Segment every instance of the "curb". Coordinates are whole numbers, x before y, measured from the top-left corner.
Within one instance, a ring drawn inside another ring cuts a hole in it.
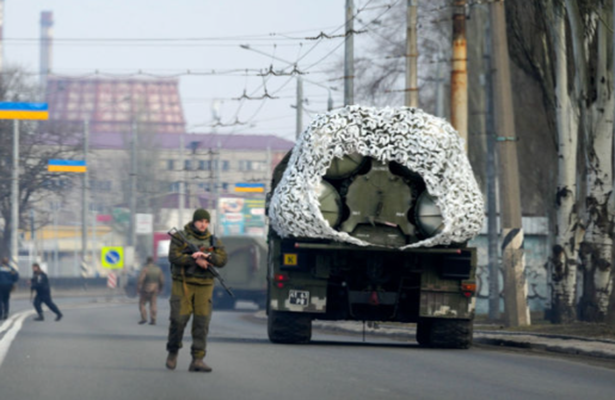
[[[559,345],[555,344],[535,343],[525,340],[512,340],[503,338],[483,337],[478,337],[474,336],[474,343],[492,346],[504,346],[514,348],[527,349],[571,355],[579,355],[596,358],[615,360],[615,352],[610,352],[598,350],[589,350],[574,346],[575,345],[567,346]]]

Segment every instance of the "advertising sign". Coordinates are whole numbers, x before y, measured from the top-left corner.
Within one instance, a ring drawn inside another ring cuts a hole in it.
[[[227,198],[219,198],[220,212],[220,223],[222,232],[217,233],[222,236],[239,235],[258,236],[265,236],[265,201],[261,199]]]
[[[153,214],[136,213],[135,217],[136,221],[136,225],[135,229],[137,234],[153,234]]]

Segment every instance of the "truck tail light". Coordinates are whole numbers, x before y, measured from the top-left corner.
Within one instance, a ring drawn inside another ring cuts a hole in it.
[[[281,289],[284,288],[285,284],[285,282],[289,281],[289,277],[287,274],[279,273],[281,274],[276,274],[274,277],[274,281],[276,282],[276,286]]]
[[[465,297],[470,298],[476,291],[476,283],[462,283],[461,285],[461,289],[462,293]]]

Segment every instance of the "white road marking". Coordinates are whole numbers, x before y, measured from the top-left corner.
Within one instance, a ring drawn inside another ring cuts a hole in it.
[[[0,334],[1,334],[6,331],[7,331],[14,321],[20,314],[14,314],[6,320],[4,322],[0,327]]]
[[[16,314],[8,320],[2,325],[2,328],[5,329],[14,321],[14,323],[0,341],[0,366],[1,366],[11,345],[17,334],[22,327],[24,320],[29,316],[34,314],[34,311],[31,310]]]

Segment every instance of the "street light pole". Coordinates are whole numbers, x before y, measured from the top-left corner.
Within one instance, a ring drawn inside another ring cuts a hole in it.
[[[88,227],[88,190],[89,180],[87,171],[89,167],[88,162],[89,140],[89,120],[84,120],[84,138],[83,151],[84,153],[83,157],[86,167],[86,172],[83,173],[82,178],[82,221],[81,266],[83,273],[87,273],[88,269],[86,262],[86,258],[88,243],[87,244],[88,235],[87,231]]]
[[[132,124],[131,153],[131,161],[130,184],[130,216],[131,214],[130,224],[129,241],[128,239],[129,246],[136,247],[136,210],[137,180],[136,182],[137,174],[137,156],[136,151],[137,143],[137,121],[133,118]]]
[[[15,119],[14,122],[13,147],[13,160],[12,183],[11,220],[11,257],[14,267],[18,270],[18,238],[19,216],[19,120]]]

